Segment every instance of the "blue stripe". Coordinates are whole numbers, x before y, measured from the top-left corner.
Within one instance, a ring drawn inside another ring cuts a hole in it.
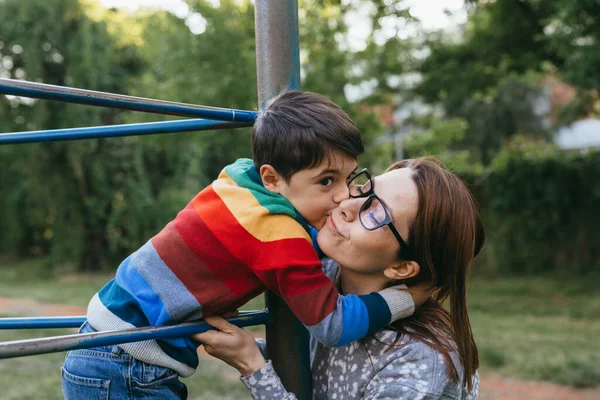
[[[173,338],[171,339],[156,340],[159,346],[168,356],[193,368],[197,368],[199,361],[197,353],[197,349],[198,345],[194,344],[194,342],[188,338]]]
[[[375,292],[368,295],[359,296],[365,304],[369,314],[369,328],[367,334],[368,335],[372,334],[388,326],[391,320],[391,313],[388,305],[384,298],[378,293]]]
[[[365,296],[349,295],[345,295],[343,298],[343,328],[341,336],[336,346],[342,346],[365,337],[368,331],[369,323],[369,313],[366,305],[361,298]],[[337,309],[342,309],[338,301]],[[384,307],[388,307],[386,303]]]
[[[131,255],[121,264],[113,281],[115,286],[122,297],[129,294],[129,302],[135,302],[135,309],[143,311],[143,315],[138,311],[137,321],[131,306],[127,307],[132,312],[125,319],[114,310],[110,309],[116,315],[120,318],[138,327],[151,325],[158,326],[169,324],[175,322],[168,314],[162,301],[154,292],[147,282],[133,266]],[[157,340],[157,343],[167,355],[194,368],[198,366],[197,347],[189,338],[169,338],[167,339]],[[138,321],[145,315],[146,316],[145,325],[137,325]],[[125,304],[115,302],[119,312]]]
[[[137,300],[140,309],[144,313],[151,325],[155,326],[168,324],[174,321],[168,314],[162,301],[139,273],[132,265],[130,256],[122,262],[117,271],[115,279],[117,284]]]
[[[313,247],[317,253],[319,259],[323,258],[325,256],[323,252],[321,250],[319,246],[317,241],[318,231],[314,228],[312,226],[308,225],[309,231],[311,235],[312,243]]]
[[[202,308],[200,304],[180,280],[159,256],[151,241],[149,241],[131,255],[131,266],[136,269],[141,276],[148,284],[156,294],[162,302],[168,314],[175,320],[193,320],[202,318]]]
[[[118,285],[114,279],[111,279],[98,293],[99,299],[107,309],[120,319],[137,327],[143,327],[151,325],[141,311],[138,303],[130,294]]]

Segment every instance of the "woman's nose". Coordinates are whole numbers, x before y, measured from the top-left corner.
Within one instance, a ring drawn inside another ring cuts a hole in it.
[[[356,198],[348,198],[344,200],[339,204],[339,209],[343,217],[347,221],[353,221],[358,214],[361,205],[364,201],[364,199]]]

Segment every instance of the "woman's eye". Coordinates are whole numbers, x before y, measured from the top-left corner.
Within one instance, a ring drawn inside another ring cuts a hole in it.
[[[319,183],[320,185],[325,186],[327,187],[332,185],[334,182],[333,178],[325,178],[319,181]]]
[[[375,213],[373,212],[369,212],[368,215],[369,220],[370,220],[374,227],[375,226],[379,224],[379,223],[378,219],[375,217]]]

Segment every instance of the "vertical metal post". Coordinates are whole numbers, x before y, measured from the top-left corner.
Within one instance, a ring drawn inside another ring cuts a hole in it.
[[[258,100],[262,109],[268,101],[282,91],[300,89],[299,35],[298,30],[298,7],[297,0],[256,0],[255,9],[255,18]],[[269,313],[266,335],[267,339],[268,355],[287,390],[294,393],[300,400],[310,399],[312,394],[308,340],[308,331],[302,326],[282,300],[273,293],[267,293],[265,297]]]
[[[300,73],[298,19],[298,9],[297,0],[257,0],[255,6],[256,57],[257,61],[257,76],[259,103],[263,109],[267,101],[285,89],[300,90]]]

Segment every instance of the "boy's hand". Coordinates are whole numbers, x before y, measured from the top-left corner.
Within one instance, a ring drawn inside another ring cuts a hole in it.
[[[414,304],[414,308],[416,309],[425,303],[430,296],[433,291],[431,285],[424,283],[418,283],[420,284],[413,285],[409,287],[405,284],[401,284],[393,286],[390,288],[408,292],[411,296]]]
[[[415,305],[415,309],[419,307],[425,303],[429,298],[433,292],[433,288],[427,284],[423,283],[411,286],[405,289],[407,291],[412,295],[413,301]]]

